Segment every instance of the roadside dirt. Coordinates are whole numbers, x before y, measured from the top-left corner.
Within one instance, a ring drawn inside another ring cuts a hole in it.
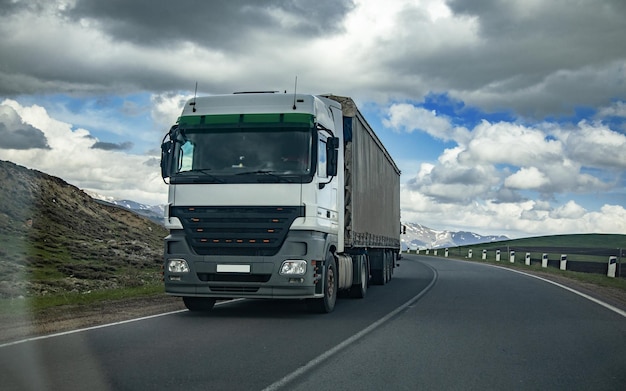
[[[37,314],[31,313],[25,316],[9,315],[0,315],[0,344],[30,338],[116,322],[178,310],[185,310],[181,299],[163,295],[103,302],[93,306],[64,306],[52,308]],[[626,291],[607,287],[602,287],[547,273],[523,271],[529,274],[533,274],[579,291],[622,310],[626,312]]]
[[[583,282],[565,277],[542,272],[524,270],[523,273],[531,274],[576,290],[589,296],[604,302],[623,311],[626,311],[626,291],[616,288],[599,286],[594,284]]]
[[[62,306],[51,308],[36,314],[25,311],[26,315],[0,314],[0,344],[18,340],[111,323],[168,312],[185,309],[181,299],[167,296],[163,294],[154,296],[108,301],[89,306]]]

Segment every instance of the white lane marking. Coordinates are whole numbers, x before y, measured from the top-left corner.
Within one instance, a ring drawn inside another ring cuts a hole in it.
[[[513,272],[538,279],[549,283],[573,293],[591,301],[604,307],[626,318],[626,311],[620,309],[598,299],[579,291],[548,279],[538,276],[522,271],[502,266],[485,263],[481,263],[470,261],[466,261],[458,259],[448,259],[449,261],[464,262],[470,262],[477,265],[481,265],[496,268]]]
[[[607,303],[593,297],[584,293],[556,282],[552,281],[548,279],[531,274],[521,271],[507,268],[503,267],[498,267],[500,268],[535,278],[549,283],[571,292],[589,300],[606,308],[626,318],[626,311],[620,309]],[[494,266],[493,264],[489,266]]]
[[[121,321],[105,324],[72,330],[34,337],[24,339],[6,343],[0,344],[0,348],[19,344],[34,341],[68,335],[92,330],[141,321],[174,314],[189,311],[186,309],[179,310],[142,317]],[[244,299],[236,299],[234,300],[226,301],[214,304],[217,306],[242,300]]]
[[[434,285],[438,277],[437,271],[430,265],[420,262],[422,264],[430,268],[434,273],[433,278],[427,287],[418,294],[393,311],[364,329],[313,359],[293,372],[265,388],[261,391],[275,391],[284,387],[297,378],[303,375],[332,356],[381,326],[395,316],[413,304],[429,291]]]

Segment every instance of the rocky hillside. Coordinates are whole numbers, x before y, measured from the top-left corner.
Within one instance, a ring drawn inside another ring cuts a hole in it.
[[[5,161],[0,161],[0,281],[0,298],[67,292],[85,292],[96,289],[135,286],[160,279],[163,239],[167,234],[166,230],[159,224],[119,207],[99,203],[79,189],[58,178]]]

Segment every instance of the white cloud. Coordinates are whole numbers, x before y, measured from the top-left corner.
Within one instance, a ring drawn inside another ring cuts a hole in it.
[[[153,94],[151,97],[151,116],[159,128],[163,130],[163,134],[169,130],[170,126],[174,124],[180,115],[185,102],[193,96],[176,93],[164,93],[162,94]]]
[[[495,164],[509,164],[517,166],[532,166],[538,163],[548,162],[553,165],[562,162],[562,144],[557,140],[548,139],[546,134],[540,130],[508,122],[491,123],[484,120],[472,130],[471,137],[466,150],[462,153],[459,160],[463,162],[481,162]]]
[[[423,176],[407,181],[415,190],[447,200],[455,199],[461,201],[474,198],[491,199],[494,188],[508,188],[514,190],[533,190],[544,196],[572,191],[579,193],[610,189],[618,184],[620,172],[626,168],[626,156],[622,152],[626,146],[626,136],[611,130],[603,125],[592,125],[583,121],[574,128],[562,128],[559,124],[543,122],[540,126],[531,127],[509,122],[491,123],[483,119],[474,129],[455,132],[461,137],[448,137],[451,127],[446,117],[440,117],[435,113],[410,104],[392,105],[384,124],[398,130],[421,131],[439,139],[456,141],[458,145],[443,151],[438,160],[438,164],[430,169],[430,177]],[[598,178],[585,170],[594,167],[620,169],[615,174]],[[461,192],[458,184],[472,185]]]
[[[539,236],[548,234],[607,233],[626,234],[626,208],[619,205],[604,205],[599,210],[591,211],[585,209],[574,201],[570,201],[555,209],[547,208],[547,203],[529,200],[516,203],[497,203],[481,201],[465,204],[437,203],[425,195],[403,187],[401,193],[402,220],[416,222],[437,229],[466,230],[484,234],[503,234],[512,237]]]
[[[463,144],[469,137],[467,129],[460,127],[456,127],[452,126],[449,119],[444,116],[437,115],[436,111],[432,110],[427,110],[421,107],[406,103],[392,104],[387,111],[387,117],[383,121],[383,126],[398,130],[403,130],[410,133],[414,131],[420,131],[425,132],[438,139],[446,141],[453,140]]]
[[[88,130],[82,129],[73,130],[71,125],[51,118],[45,109],[36,105],[25,107],[12,100],[5,100],[0,107],[9,107],[17,113],[23,122],[43,132],[49,144],[50,149],[30,149],[26,150],[8,149],[0,149],[0,159],[6,160],[59,177],[80,188],[93,191],[103,195],[129,199],[150,204],[166,203],[166,188],[160,176],[157,156],[137,155],[92,148],[97,141]]]
[[[603,211],[610,210],[618,216],[624,213],[623,205],[610,208],[606,205],[599,211],[589,210],[572,199],[560,205],[554,196],[568,197],[572,194],[592,194],[600,191],[613,192],[617,197],[623,192],[620,176],[624,170],[623,163],[626,137],[602,124],[582,122],[576,125],[562,125],[552,122],[544,122],[535,126],[529,126],[507,122],[491,123],[483,120],[474,128],[467,131],[466,145],[457,141],[457,146],[443,150],[436,162],[422,164],[417,174],[405,181],[402,192],[402,206],[405,220],[413,217],[422,224],[435,227],[457,227],[482,232],[487,227],[493,232],[521,236],[525,233],[541,234],[545,232],[571,233],[578,232],[603,232],[624,233],[622,222],[603,215]],[[449,129],[447,118],[439,118],[436,113],[406,104],[396,105],[396,111],[391,110],[386,125],[398,130],[410,131],[414,129],[438,138]],[[594,167],[605,167],[616,169],[611,175],[609,171],[594,171]]]
[[[575,202],[570,200],[564,205],[556,209],[550,213],[550,217],[557,219],[579,219],[583,217],[587,214],[587,210],[586,210]]]
[[[518,171],[505,179],[503,184],[507,187],[515,189],[538,189],[549,183],[549,181],[545,174],[535,167],[528,167],[530,168],[523,167]]]
[[[625,171],[626,169],[626,135],[617,132],[600,123],[590,123],[581,120],[576,129],[565,132],[561,131],[559,136],[563,138],[565,145],[565,151],[570,158],[580,162],[581,165],[592,167],[609,168]]]
[[[626,118],[626,102],[622,101],[618,101],[616,102],[612,102],[612,104],[608,106],[603,107],[598,110],[597,116],[598,118],[613,117],[619,117]]]

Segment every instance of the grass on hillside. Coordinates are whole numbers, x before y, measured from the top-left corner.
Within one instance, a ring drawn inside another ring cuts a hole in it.
[[[86,293],[69,293],[41,296],[37,296],[22,298],[0,299],[0,314],[9,315],[22,315],[25,313],[32,313],[34,314],[52,307],[63,306],[86,306],[95,304],[101,302],[133,298],[152,296],[164,293],[162,281],[135,287],[128,287],[113,289],[93,291]]]
[[[582,248],[605,248],[626,249],[626,235],[614,234],[572,234],[568,235],[556,235],[532,237],[485,243],[479,245],[469,246],[462,246],[467,248],[479,246],[492,247],[490,248],[503,247],[559,247]]]

